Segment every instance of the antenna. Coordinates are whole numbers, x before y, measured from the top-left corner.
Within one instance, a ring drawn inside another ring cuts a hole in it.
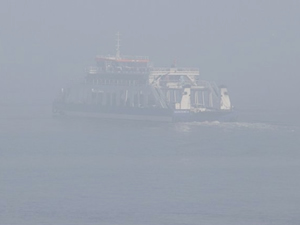
[[[120,32],[117,32],[116,36],[117,34],[117,38],[116,51],[116,58],[120,58]]]

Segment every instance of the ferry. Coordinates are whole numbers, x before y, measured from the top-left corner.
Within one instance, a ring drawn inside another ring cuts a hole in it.
[[[175,122],[212,121],[235,121],[237,117],[237,113],[233,110],[227,88],[223,85],[218,87],[214,82],[200,79],[200,73],[198,68],[191,68],[177,67],[174,63],[171,67],[163,68],[154,67],[148,57],[142,56],[126,56],[120,54],[120,41],[119,34],[117,34],[116,54],[112,56],[96,56],[96,65],[88,68],[83,81],[73,84],[66,88],[62,88],[57,98],[53,104],[53,113],[56,115],[68,115],[103,118]]]

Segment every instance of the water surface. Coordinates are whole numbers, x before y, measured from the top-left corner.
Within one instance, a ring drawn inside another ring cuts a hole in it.
[[[166,224],[279,224],[298,224],[300,220],[300,182],[298,174],[300,168],[299,137],[299,121],[295,114],[287,114],[275,112],[241,112],[240,121],[232,123],[206,122],[202,123],[162,123],[127,121],[98,120],[85,118],[53,118],[48,106],[32,105],[28,106],[7,106],[2,106],[0,120],[0,224],[38,224],[61,224],[65,225],[88,224],[143,224],[147,225]]]

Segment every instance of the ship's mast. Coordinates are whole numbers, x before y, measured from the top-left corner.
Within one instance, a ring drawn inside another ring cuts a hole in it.
[[[120,58],[120,34],[118,31],[116,35],[117,35],[116,53],[116,58]]]

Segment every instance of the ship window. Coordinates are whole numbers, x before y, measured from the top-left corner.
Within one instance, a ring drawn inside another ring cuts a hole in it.
[[[111,94],[110,93],[106,93],[106,106],[110,106],[111,104]]]
[[[112,96],[112,100],[111,98],[112,102],[112,106],[116,106],[117,101],[116,100],[116,93],[113,93]]]
[[[148,106],[151,107],[155,107],[156,103],[155,102],[154,96],[151,94],[149,94],[148,97]]]
[[[94,101],[96,99],[97,93],[92,90],[92,100]]]
[[[122,89],[119,93],[119,97],[118,95],[119,101],[119,106],[124,106],[125,104],[125,93]]]
[[[130,107],[131,106],[131,102],[129,97],[127,97],[126,102],[127,103],[125,103],[127,107]]]
[[[136,92],[133,97],[134,97],[133,101],[134,105],[134,107],[138,107],[139,105],[139,100],[138,102],[139,98],[138,100],[138,95]]]
[[[144,94],[142,93],[141,92],[139,96],[140,102],[140,106],[143,107],[144,107],[145,103]]]
[[[103,94],[101,91],[99,94],[98,92],[97,100],[97,104],[102,105],[103,99]]]
[[[175,95],[175,101],[176,103],[180,103],[181,101],[182,96],[181,95],[181,91],[177,90],[173,92],[176,92],[174,93]]]

